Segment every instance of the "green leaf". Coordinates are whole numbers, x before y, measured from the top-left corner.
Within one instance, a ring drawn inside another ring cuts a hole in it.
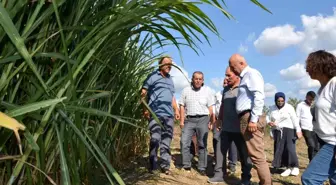
[[[33,137],[30,132],[26,129],[24,132],[24,135],[27,140],[27,141],[32,149],[36,151],[39,151],[40,149],[36,142],[34,141]]]
[[[33,103],[16,108],[13,109],[8,112],[7,114],[12,117],[15,117],[29,113],[46,108],[57,104],[61,102],[67,98],[65,97],[61,98],[59,98],[48,100],[38,102],[34,103]]]

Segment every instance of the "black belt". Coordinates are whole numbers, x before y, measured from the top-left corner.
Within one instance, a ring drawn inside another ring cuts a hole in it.
[[[251,112],[250,108],[249,110],[245,110],[238,114],[238,116],[239,118],[243,116],[247,113]]]
[[[205,116],[209,116],[207,115],[189,115],[185,117],[190,118],[200,118]]]

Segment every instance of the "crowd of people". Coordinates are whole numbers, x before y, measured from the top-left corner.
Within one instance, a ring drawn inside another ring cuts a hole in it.
[[[191,85],[183,89],[179,102],[176,102],[174,84],[169,74],[173,60],[169,57],[162,57],[159,61],[159,69],[150,74],[144,83],[141,94],[158,119],[151,115],[149,110],[144,105],[144,117],[149,120],[150,140],[150,154],[149,158],[150,166],[150,172],[154,173],[160,170],[167,175],[171,174],[170,167],[171,158],[170,145],[173,137],[174,125],[174,119],[179,121],[182,132],[181,139],[182,170],[186,172],[191,170],[191,161],[195,154],[191,150],[193,136],[196,135],[198,158],[198,172],[202,175],[207,176],[207,144],[209,129],[214,132],[214,142],[215,159],[214,176],[208,179],[208,183],[217,183],[224,182],[229,173],[227,169],[227,155],[229,151],[229,171],[234,172],[238,157],[241,164],[241,185],[251,184],[251,168],[255,166],[261,185],[272,185],[272,180],[264,149],[264,136],[265,128],[268,124],[270,128],[270,134],[274,141],[274,157],[271,166],[276,169],[286,168],[281,172],[281,176],[296,176],[300,174],[298,157],[296,151],[296,141],[303,136],[308,148],[308,156],[310,163],[301,176],[302,185],[318,185],[329,179],[330,184],[336,185],[335,159],[336,129],[336,61],[334,54],[321,50],[310,53],[306,61],[306,70],[311,78],[320,82],[321,86],[317,93],[311,91],[307,92],[305,100],[298,104],[296,109],[286,101],[286,95],[281,92],[275,93],[274,102],[267,114],[263,112],[265,96],[264,91],[264,79],[259,71],[249,66],[244,57],[238,54],[231,55],[225,74],[222,93],[215,96],[204,85],[204,74],[200,71],[195,71],[192,76]],[[157,153],[160,147],[160,163]]]

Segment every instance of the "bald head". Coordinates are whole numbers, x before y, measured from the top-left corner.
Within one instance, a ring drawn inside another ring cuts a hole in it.
[[[247,63],[244,57],[239,54],[234,54],[230,57],[229,62],[229,66],[232,71],[237,75],[239,75],[247,65]]]

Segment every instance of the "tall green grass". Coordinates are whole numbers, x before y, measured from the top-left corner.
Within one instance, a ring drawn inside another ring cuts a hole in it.
[[[176,47],[186,45],[199,52],[197,45],[202,41],[208,41],[207,36],[201,27],[218,34],[216,27],[210,19],[197,5],[201,3],[215,7],[228,18],[233,17],[224,10],[225,5],[223,1],[211,0],[186,1],[178,0],[31,0],[1,0],[0,7],[0,67],[1,72],[0,83],[1,111],[13,116],[27,127],[25,133],[21,133],[23,144],[23,155],[18,157],[19,153],[15,137],[12,132],[6,129],[0,129],[0,152],[7,157],[0,162],[0,184],[95,184],[94,178],[96,171],[101,172],[110,184],[124,184],[114,167],[119,166],[120,162],[130,157],[144,152],[147,136],[146,123],[141,117],[139,92],[143,81],[147,74],[153,70],[153,64],[159,56],[153,56],[151,50],[173,43]],[[177,39],[171,34],[172,29],[182,37]],[[251,1],[260,6],[257,1]]]

